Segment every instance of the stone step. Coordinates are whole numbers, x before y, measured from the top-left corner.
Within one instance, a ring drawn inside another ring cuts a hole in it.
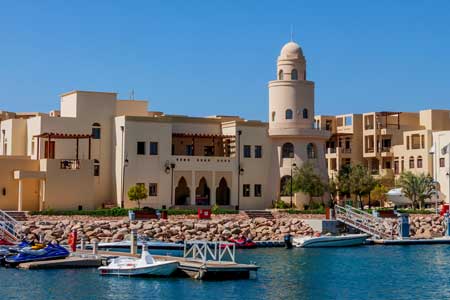
[[[259,218],[274,219],[274,217],[270,211],[260,210],[246,210],[245,212],[248,217],[251,218]]]
[[[22,211],[5,211],[8,215],[17,221],[22,222],[22,221],[26,221],[28,216],[26,212]]]

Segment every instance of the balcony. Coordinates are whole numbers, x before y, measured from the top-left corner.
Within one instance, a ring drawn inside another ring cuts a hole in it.
[[[195,156],[173,155],[172,160],[175,165],[175,170],[211,170],[211,168],[218,170],[223,170],[227,171],[234,170],[235,163],[236,159],[228,157],[199,156]]]
[[[60,169],[69,170],[76,170],[80,169],[80,161],[77,159],[64,159],[60,160]]]

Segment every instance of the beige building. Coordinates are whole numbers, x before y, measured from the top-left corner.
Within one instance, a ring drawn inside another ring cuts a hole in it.
[[[353,114],[333,116],[315,116],[315,126],[324,130],[329,130],[332,134],[326,144],[327,149],[326,156],[329,177],[333,176],[345,165],[363,164],[378,178],[394,178],[404,171],[410,171],[417,174],[422,173],[429,174],[437,180],[442,182],[442,178],[438,178],[439,169],[431,151],[436,142],[436,133],[445,130],[450,130],[450,110],[424,110],[417,113],[403,112],[375,112],[360,114]]]
[[[252,121],[233,116],[194,117],[169,115],[159,112],[148,111],[148,103],[144,100],[119,100],[116,93],[74,91],[61,95],[60,109],[45,113],[13,113],[0,111],[0,208],[10,210],[65,209],[95,209],[106,204],[133,208],[136,204],[128,200],[127,191],[134,184],[144,184],[150,193],[141,205],[153,207],[163,207],[208,206],[216,204],[244,209],[259,209],[271,207],[274,201],[283,198],[288,201],[283,192],[293,169],[308,161],[312,162],[323,178],[327,178],[325,159],[325,142],[330,136],[330,131],[314,128],[314,82],[306,79],[306,61],[301,48],[295,42],[289,42],[282,49],[278,58],[276,80],[269,81],[269,122]],[[297,193],[295,201],[303,201],[305,197]]]

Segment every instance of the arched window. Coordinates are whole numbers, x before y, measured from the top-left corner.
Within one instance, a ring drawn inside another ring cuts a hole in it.
[[[274,122],[275,121],[276,113],[275,111],[272,111],[272,122]]]
[[[93,123],[92,126],[92,138],[95,139],[100,139],[101,137],[101,127],[99,123]]]
[[[298,80],[298,73],[296,69],[293,69],[291,73],[291,79],[294,80]]]
[[[414,167],[415,163],[415,160],[413,156],[410,156],[409,161],[409,167],[410,169],[414,169],[415,165]]]
[[[291,109],[287,109],[285,112],[285,119],[288,120],[293,119],[293,113]]]
[[[418,156],[417,159],[417,168],[422,168],[423,166],[422,156]]]
[[[309,143],[307,146],[307,155],[308,159],[315,159],[317,155],[316,147],[313,143]]]
[[[278,80],[283,80],[284,79],[284,75],[283,70],[279,70],[278,75]]]
[[[100,177],[100,164],[99,160],[95,159],[94,160],[94,176],[98,177],[99,175]]]
[[[305,107],[305,109],[303,109],[303,119],[308,119],[308,111]]]
[[[282,158],[294,158],[294,145],[291,143],[284,143],[282,147]]]
[[[280,195],[283,196],[290,196],[291,194],[290,188],[291,180],[291,176],[287,175],[285,176],[283,176],[280,181]]]

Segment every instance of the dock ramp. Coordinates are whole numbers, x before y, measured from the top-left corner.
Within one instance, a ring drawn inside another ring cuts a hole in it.
[[[363,232],[371,235],[379,239],[392,239],[397,233],[394,228],[394,224],[393,220],[376,217],[362,210],[353,207],[348,205],[344,206],[335,205],[334,210],[335,208],[336,219],[341,222],[345,224],[355,228]]]

